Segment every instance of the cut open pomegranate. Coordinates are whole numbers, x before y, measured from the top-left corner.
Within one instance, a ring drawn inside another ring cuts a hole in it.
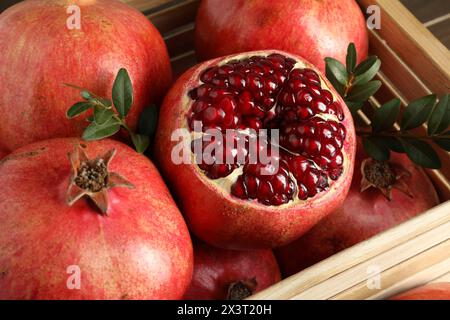
[[[294,240],[342,202],[348,190],[352,175],[355,145],[354,130],[351,116],[343,101],[320,72],[301,58],[280,51],[257,51],[212,60],[192,68],[181,77],[170,91],[162,107],[156,142],[156,155],[160,166],[175,192],[193,232],[205,241],[219,246],[231,248],[249,248],[272,247]],[[178,154],[174,151],[179,143],[188,145],[189,157],[197,162],[177,164],[172,157]],[[174,141],[173,133],[178,129],[187,129],[182,141]]]

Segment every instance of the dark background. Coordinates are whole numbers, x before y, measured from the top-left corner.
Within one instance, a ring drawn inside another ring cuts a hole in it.
[[[424,25],[442,42],[450,49],[450,0],[400,0]],[[0,12],[20,1],[18,0],[0,0]]]

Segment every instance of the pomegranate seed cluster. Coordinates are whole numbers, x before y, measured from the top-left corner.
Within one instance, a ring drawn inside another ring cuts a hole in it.
[[[189,126],[193,131],[195,122],[201,122],[203,131],[210,129],[218,129],[223,133],[224,141],[220,147],[220,159],[233,159],[232,163],[216,161],[216,154],[212,153],[213,163],[202,163],[198,165],[210,179],[224,178],[236,170],[241,170],[230,191],[233,195],[242,199],[254,199],[265,205],[279,205],[287,203],[297,197],[301,200],[306,200],[329,188],[329,180],[337,180],[343,172],[343,157],[342,150],[346,134],[345,127],[340,123],[344,118],[343,111],[338,103],[333,101],[333,96],[330,91],[322,87],[320,78],[315,71],[305,68],[295,68],[296,61],[279,54],[272,54],[266,57],[258,56],[229,61],[225,64],[207,69],[200,76],[201,84],[188,93],[193,102],[188,117]],[[279,129],[281,149],[278,170],[268,175],[261,174],[261,170],[269,165],[259,163],[248,163],[248,144],[241,148],[226,146],[225,129],[245,130],[250,129]],[[204,142],[200,149],[204,152],[211,142]]]

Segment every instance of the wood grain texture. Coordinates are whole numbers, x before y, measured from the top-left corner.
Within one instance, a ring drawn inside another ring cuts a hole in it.
[[[367,272],[369,267],[379,267],[382,279],[385,272],[387,276],[392,273],[391,269],[417,256],[421,256],[416,272],[411,272],[411,275],[428,268],[427,260],[432,258],[436,265],[450,258],[450,251],[448,247],[450,236],[450,201],[432,209],[427,212],[400,225],[343,251],[299,273],[294,275],[251,297],[252,300],[265,299],[331,299],[362,283],[367,281],[371,275]],[[402,280],[403,275],[392,278],[382,287],[388,295],[390,286]],[[435,279],[436,275],[432,274],[422,281],[427,282]],[[406,290],[411,288],[405,285],[396,290]],[[355,299],[369,297],[353,295]]]
[[[423,23],[427,22],[443,15],[450,12],[450,1],[446,0],[401,0],[401,3],[406,7]]]

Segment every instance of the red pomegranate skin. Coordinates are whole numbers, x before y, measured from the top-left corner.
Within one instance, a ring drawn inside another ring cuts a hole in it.
[[[418,287],[402,293],[390,298],[392,300],[450,300],[450,282],[442,282],[440,283],[433,283]]]
[[[134,184],[135,189],[116,187],[109,190],[109,216],[101,215],[95,207],[83,198],[70,207],[66,203],[66,191],[69,183],[71,168],[67,156],[80,141],[74,138],[59,138],[31,144],[17,150],[0,162],[0,180],[2,187],[0,198],[0,288],[0,299],[178,299],[182,297],[191,279],[193,267],[192,243],[185,223],[158,171],[149,160],[122,143],[112,140],[87,143],[87,155],[93,158],[115,148],[117,152],[110,165],[110,171],[118,173]],[[66,283],[71,275],[67,273],[67,267],[77,265],[81,270],[80,289],[69,290]]]
[[[333,57],[344,63],[349,42],[355,43],[359,61],[366,59],[368,52],[368,36],[364,16],[355,0],[299,0],[295,1],[287,0],[268,1],[264,0],[202,0],[196,20],[196,52],[199,59],[204,60],[236,53],[254,50],[275,49],[286,51],[303,57],[324,72],[325,68],[324,58]]]
[[[212,66],[216,65],[221,61],[235,59],[236,55],[213,59],[193,67],[184,73],[175,83],[166,96],[161,107],[158,127],[155,139],[154,153],[156,162],[169,186],[174,193],[177,202],[187,221],[190,231],[202,240],[217,247],[238,250],[265,249],[280,246],[291,242],[303,234],[325,216],[338,208],[344,201],[351,183],[356,144],[354,128],[351,114],[338,94],[335,94],[338,102],[342,105],[345,118],[343,122],[347,129],[347,136],[344,142],[343,150],[348,157],[344,171],[338,181],[331,186],[329,191],[319,194],[310,200],[305,201],[300,204],[287,204],[281,208],[259,204],[252,201],[246,201],[233,197],[208,179],[196,164],[184,164],[176,165],[171,158],[171,152],[178,142],[171,140],[171,136],[175,129],[187,128],[186,114],[191,106],[186,105],[187,92],[198,85],[199,77],[202,72]],[[248,55],[278,53],[304,62],[302,58],[281,51],[271,50],[244,53]],[[314,66],[306,63],[306,68],[318,71]],[[330,89],[332,86],[326,79],[322,79]]]
[[[191,300],[225,300],[228,295],[228,289],[231,284],[240,281],[256,280],[257,285],[253,292],[254,293],[258,292],[280,281],[280,273],[278,265],[272,251],[268,249],[262,250],[239,251],[216,248],[200,241],[194,241],[194,272],[192,281],[189,288],[185,294],[184,299]]]
[[[368,157],[362,149],[362,144],[358,144],[353,181],[347,197],[343,205],[332,214],[322,220],[308,232],[300,238],[292,243],[277,249],[275,253],[279,262],[283,276],[289,276],[337,253],[401,223],[437,205],[439,201],[436,191],[432,183],[424,171],[409,160],[406,155],[392,152],[390,162],[400,165],[411,173],[410,177],[404,177],[405,181],[410,188],[412,198],[398,189],[392,189],[392,198],[390,202],[378,189],[372,188],[360,193],[361,181],[361,162]]]
[[[2,62],[0,66],[0,77],[4,86],[4,92],[0,98],[1,125],[0,130],[0,148],[11,151],[32,142],[59,137],[80,136],[87,125],[85,115],[71,120],[66,118],[66,111],[72,105],[81,100],[78,90],[64,86],[64,82],[85,88],[103,97],[111,97],[111,90],[117,73],[122,66],[127,69],[132,80],[134,92],[134,103],[131,111],[127,118],[127,122],[132,128],[136,127],[138,116],[143,109],[161,100],[169,86],[171,81],[171,67],[166,47],[159,33],[143,14],[117,0],[28,0],[19,3],[0,14],[0,52],[2,52]],[[72,16],[65,11],[73,4],[78,5],[81,11],[81,29],[68,30],[65,22]]]
[[[0,160],[4,158],[8,153],[1,150],[0,151]]]

